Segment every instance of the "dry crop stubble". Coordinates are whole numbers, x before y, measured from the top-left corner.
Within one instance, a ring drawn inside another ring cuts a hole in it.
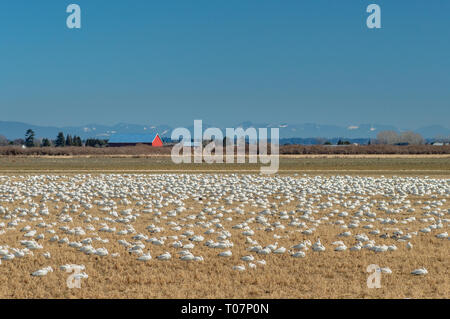
[[[51,234],[45,233],[44,249],[34,251],[34,255],[3,262],[0,266],[0,296],[4,298],[356,298],[450,298],[448,240],[437,239],[434,235],[420,233],[410,241],[414,247],[411,251],[405,248],[406,242],[398,242],[392,239],[377,239],[377,243],[396,244],[399,250],[383,253],[376,253],[368,250],[335,252],[332,243],[342,239],[349,249],[356,242],[353,236],[370,230],[360,228],[350,229],[352,237],[344,238],[336,236],[345,230],[333,225],[320,225],[312,235],[301,234],[300,229],[288,227],[284,229],[268,232],[256,225],[251,227],[256,233],[251,237],[263,247],[276,242],[287,249],[301,241],[308,239],[313,242],[319,237],[327,250],[323,252],[306,251],[306,258],[293,258],[287,253],[280,255],[261,255],[247,251],[249,245],[241,229],[233,229],[234,225],[245,222],[250,216],[249,211],[257,213],[262,209],[244,204],[245,215],[231,213],[232,221],[221,220],[223,227],[231,233],[233,255],[228,258],[217,257],[218,253],[226,249],[214,249],[204,246],[204,242],[196,243],[193,251],[204,258],[204,262],[186,262],[178,259],[178,250],[170,246],[171,240],[166,240],[165,246],[159,246],[143,241],[153,257],[152,261],[144,262],[136,260],[137,256],[131,255],[116,241],[120,238],[115,233],[99,232],[102,217],[108,216],[97,208],[91,209],[88,213],[101,219],[97,222],[91,222],[97,230],[82,236],[64,234],[58,230],[59,224],[54,228],[60,237],[68,237],[70,241],[79,241],[87,237],[99,236],[103,239],[108,239],[109,243],[96,243],[94,247],[105,247],[109,252],[108,257],[88,256],[64,244],[48,243]],[[81,280],[81,289],[69,289],[65,282],[70,274],[59,270],[59,265],[72,264],[85,264],[89,278]],[[381,274],[381,289],[368,289],[366,285],[368,274],[365,269],[371,264],[391,268],[393,274]],[[26,222],[15,229],[11,229],[1,236],[1,245],[19,247],[19,241],[24,239],[20,228],[27,224],[41,233],[45,232],[35,227],[36,222]],[[266,259],[267,265],[240,272],[231,269],[234,265],[245,264],[239,257],[253,254],[257,260]],[[170,219],[188,225],[190,220],[180,222],[180,218],[200,212],[209,199],[204,199],[202,203],[191,200],[185,201],[185,207],[193,207]],[[141,214],[139,221],[133,224],[136,232],[152,236],[145,228],[155,222],[153,214]],[[55,204],[49,204],[50,215],[45,218],[45,223],[58,222],[57,214],[63,206],[58,202],[59,208],[55,208]],[[418,230],[417,224],[412,230],[410,224],[382,225],[371,223],[378,229],[397,227],[405,232]],[[29,273],[50,265],[56,270],[44,277],[32,277]],[[161,220],[164,231],[154,237],[177,235],[181,233],[172,230]],[[217,232],[210,235],[202,234],[206,229],[194,225],[192,230],[208,239],[216,240]],[[281,206],[281,198],[277,211],[295,211],[297,201]],[[412,213],[404,212],[396,217],[400,220],[404,217],[423,217],[420,208]],[[411,276],[411,270],[425,266],[429,273],[425,276]],[[86,226],[82,218],[74,218],[69,228]],[[166,251],[171,252],[172,260],[160,261],[155,258]],[[443,199],[409,196],[410,202]],[[332,208],[320,210],[314,217],[318,219],[330,213]],[[355,209],[347,209],[350,215],[338,218],[349,224]],[[118,204],[117,211],[136,206],[134,201],[129,205]],[[15,203],[3,205],[12,210],[22,205]],[[160,210],[164,213],[176,207],[170,204]],[[222,201],[218,205],[234,209],[237,204],[229,205]],[[390,201],[388,197],[374,196],[370,198]],[[41,255],[46,251],[50,252],[51,258],[47,259]],[[123,229],[124,225],[114,224],[117,230]],[[116,259],[110,255],[115,252],[121,253]],[[65,176],[59,183],[71,178]],[[274,239],[274,233],[282,237]],[[449,209],[449,202],[443,208]],[[317,203],[325,201],[325,196]],[[449,229],[447,224],[442,231]]]

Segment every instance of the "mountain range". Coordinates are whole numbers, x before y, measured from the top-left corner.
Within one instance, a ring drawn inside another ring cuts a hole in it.
[[[0,134],[11,140],[19,138],[23,138],[27,129],[32,129],[37,137],[55,139],[59,131],[65,134],[77,135],[83,138],[102,138],[107,139],[113,134],[145,134],[143,133],[153,134],[157,133],[164,138],[169,138],[174,128],[168,125],[143,125],[120,123],[112,126],[96,124],[91,124],[80,126],[69,126],[63,127],[34,125],[25,123],[8,121],[0,121]],[[229,127],[241,127],[245,129],[250,127],[261,128],[280,128],[280,139],[303,138],[347,138],[351,139],[360,138],[375,138],[378,132],[388,130],[392,130],[400,133],[405,130],[391,125],[373,124],[365,124],[353,125],[345,127],[334,125],[323,125],[312,123],[297,124],[279,123],[254,123],[247,121]],[[439,125],[418,128],[412,131],[420,134],[425,138],[430,139],[438,137],[450,137],[450,129]],[[215,126],[203,123],[203,130],[209,127]],[[185,127],[193,133],[193,125]],[[225,128],[221,128],[223,132],[225,136]]]

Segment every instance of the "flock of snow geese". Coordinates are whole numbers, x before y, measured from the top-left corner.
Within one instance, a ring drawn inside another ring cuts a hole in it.
[[[249,253],[239,256],[240,263],[231,266],[236,272],[259,268],[269,264],[263,257],[269,255],[287,255],[296,258],[308,258],[308,254],[320,254],[327,250],[358,252],[364,250],[387,254],[398,249],[412,250],[415,236],[435,236],[448,246],[450,180],[419,177],[300,176],[296,174],[288,176],[275,176],[228,174],[122,174],[92,175],[88,174],[67,176],[57,175],[0,176],[0,263],[12,263],[19,258],[37,258],[36,254],[48,260],[49,266],[31,272],[32,276],[43,277],[57,269],[64,272],[78,267],[77,278],[88,278],[84,265],[55,265],[48,247],[69,247],[76,253],[117,259],[124,255],[131,255],[138,262],[161,262],[176,259],[187,262],[208,262],[200,253],[206,249],[217,250],[216,257],[226,259],[232,257],[234,244],[242,242]],[[340,230],[335,242],[323,244],[318,235],[323,225],[330,225]],[[21,239],[18,243],[5,243],[1,237],[9,232],[19,232]],[[256,240],[258,232],[270,235],[274,242],[261,243]],[[119,245],[111,246],[110,239],[100,237],[100,232],[112,234]],[[424,268],[411,269],[411,274],[424,275],[429,272]],[[165,252],[152,259],[152,253],[158,245]],[[291,241],[299,232],[304,240],[297,242]],[[277,241],[290,242],[288,248],[279,245]],[[393,272],[386,267],[380,270],[387,273]],[[142,225],[144,219],[150,223]]]

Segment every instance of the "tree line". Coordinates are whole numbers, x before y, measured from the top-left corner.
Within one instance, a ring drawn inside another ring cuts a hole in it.
[[[69,134],[65,135],[60,131],[54,140],[46,138],[38,139],[35,137],[35,133],[32,129],[28,129],[25,134],[25,139],[17,139],[10,141],[4,136],[0,135],[0,146],[13,145],[23,145],[27,147],[105,147],[108,143],[107,139],[90,138],[82,140],[80,136],[73,136]],[[419,145],[426,144],[425,139],[420,134],[410,131],[400,133],[400,134],[394,131],[382,131],[377,134],[376,139],[369,139],[369,144],[402,145]],[[324,138],[315,138],[315,145],[332,145],[331,142]],[[450,137],[438,137],[433,140],[446,144],[450,143]],[[336,145],[352,145],[349,141],[343,139],[339,139]],[[224,138],[224,146],[226,143],[226,138]]]
[[[32,129],[28,129],[25,134],[25,139],[17,139],[10,141],[4,136],[0,135],[0,146],[13,145],[23,145],[27,147],[93,147],[102,147],[107,146],[108,140],[104,139],[90,138],[84,140],[79,136],[67,134],[66,137],[63,132],[59,132],[54,140],[47,138],[38,139],[35,137],[35,133]]]

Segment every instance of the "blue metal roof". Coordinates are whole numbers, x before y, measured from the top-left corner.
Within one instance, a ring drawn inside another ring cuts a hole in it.
[[[110,136],[108,143],[152,143],[155,138],[157,134],[114,134]]]

